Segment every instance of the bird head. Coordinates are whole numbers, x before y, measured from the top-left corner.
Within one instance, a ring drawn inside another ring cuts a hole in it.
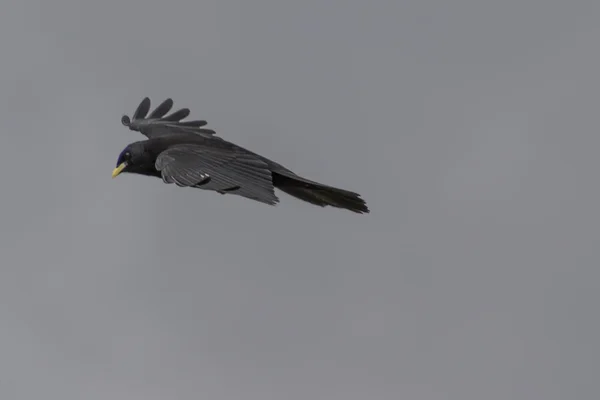
[[[132,172],[146,164],[148,160],[146,160],[147,156],[142,143],[132,143],[123,149],[119,155],[115,168],[112,173],[113,178],[124,172]]]

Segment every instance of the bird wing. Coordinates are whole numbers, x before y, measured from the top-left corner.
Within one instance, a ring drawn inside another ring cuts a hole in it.
[[[218,138],[213,136],[216,132],[211,129],[201,128],[208,123],[204,120],[199,120],[181,121],[190,115],[190,110],[187,108],[183,108],[166,115],[172,108],[174,103],[172,99],[168,98],[160,104],[149,114],[151,103],[149,98],[145,97],[138,106],[130,120],[128,116],[124,116],[122,119],[123,124],[129,127],[130,130],[137,131],[149,138],[174,134],[196,134],[207,137]]]
[[[245,152],[223,147],[211,147],[195,144],[181,144],[169,148],[158,155],[155,165],[156,169],[161,172],[162,178],[165,183],[174,183],[179,186],[190,187],[200,187],[204,189],[231,193],[272,205],[276,204],[279,200],[275,194],[272,179],[272,175],[267,163],[254,155]]]

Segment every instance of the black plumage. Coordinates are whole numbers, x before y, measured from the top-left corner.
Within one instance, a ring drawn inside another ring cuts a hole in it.
[[[181,121],[190,115],[190,109],[183,108],[166,115],[173,107],[172,99],[166,99],[150,113],[150,99],[146,97],[141,102],[130,119],[126,114],[121,119],[123,125],[146,136],[147,140],[130,143],[119,155],[113,177],[125,172],[157,177],[162,179],[165,183],[172,183],[182,187],[190,187],[215,191],[221,194],[234,194],[272,205],[280,202],[274,190],[276,188],[294,197],[321,207],[330,206],[348,210],[358,213],[369,213],[369,209],[359,194],[319,183],[306,179],[277,163],[223,139],[212,129],[202,128],[208,123],[204,120]]]

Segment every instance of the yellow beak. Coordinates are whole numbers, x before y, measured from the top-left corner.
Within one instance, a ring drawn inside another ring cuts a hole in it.
[[[112,178],[114,178],[118,176],[127,166],[127,162],[123,162],[117,167],[113,170],[112,174]]]

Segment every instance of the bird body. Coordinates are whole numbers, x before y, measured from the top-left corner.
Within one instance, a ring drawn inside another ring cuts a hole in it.
[[[189,115],[189,109],[181,109],[165,117],[164,115],[173,107],[172,99],[165,100],[146,118],[150,105],[150,99],[144,98],[131,119],[124,115],[121,122],[132,130],[139,131],[149,139],[129,144],[119,155],[113,178],[123,172],[133,173],[161,178],[166,183],[173,183],[179,186],[215,191],[221,194],[234,194],[267,204],[274,205],[280,201],[273,190],[276,188],[294,197],[321,207],[330,206],[349,210],[358,213],[370,212],[362,198],[356,193],[326,185],[306,179],[277,163],[217,136],[213,130],[202,128],[207,121],[180,121]]]

